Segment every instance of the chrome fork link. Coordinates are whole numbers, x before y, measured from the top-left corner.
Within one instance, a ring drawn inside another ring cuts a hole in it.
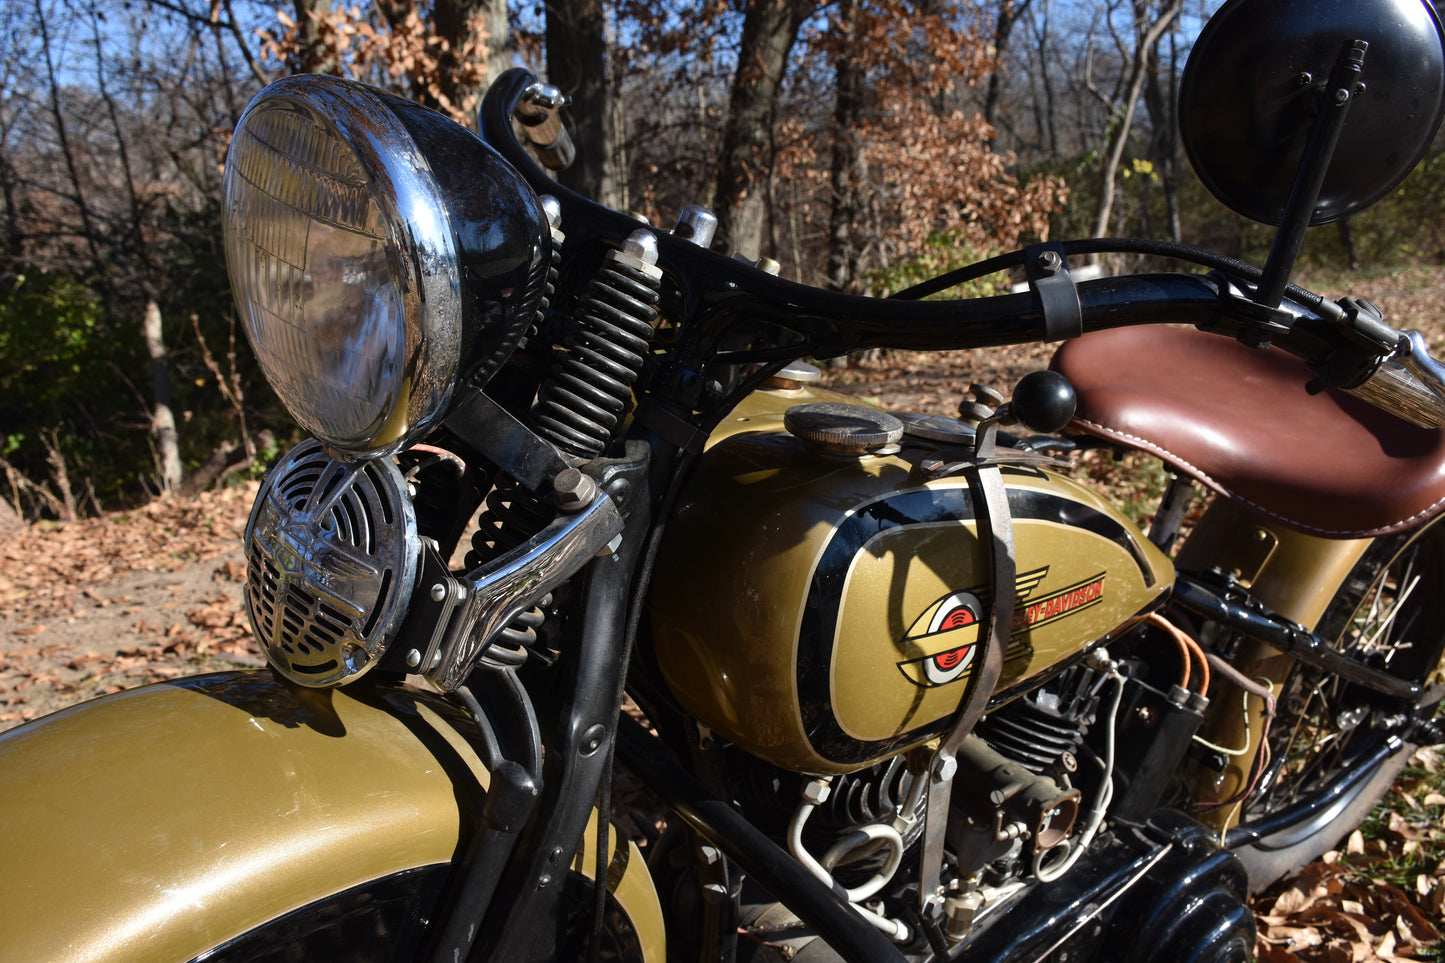
[[[536,430],[566,452],[584,461],[600,456],[612,438],[617,426],[633,405],[632,390],[648,355],[648,345],[659,315],[661,272],[656,266],[658,242],[651,232],[639,229],[626,239],[621,250],[609,251],[596,277],[590,282],[577,312],[574,331],[567,340],[564,356],[540,389],[532,420]]]

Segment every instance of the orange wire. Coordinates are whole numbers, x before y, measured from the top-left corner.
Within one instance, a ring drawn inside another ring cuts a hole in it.
[[[1181,687],[1189,689],[1191,655],[1200,664],[1202,683],[1198,693],[1207,694],[1211,681],[1211,669],[1207,658],[1202,648],[1197,641],[1158,613],[1150,613],[1147,617],[1150,622],[1164,629],[1174,640],[1179,647],[1185,663]]]
[[[1188,691],[1191,674],[1191,651],[1173,625],[1157,613],[1148,613],[1147,620],[1165,629],[1167,633],[1174,640],[1180,651],[1182,666],[1182,677],[1179,685]]]

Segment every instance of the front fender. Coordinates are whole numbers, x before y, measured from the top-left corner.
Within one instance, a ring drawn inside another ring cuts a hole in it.
[[[440,697],[408,687],[366,683],[335,690],[294,688],[264,671],[214,674],[143,687],[76,706],[0,735],[0,963],[52,960],[154,963],[202,960],[346,959],[351,962],[417,960],[471,828],[479,825],[490,775],[468,740],[475,731],[471,719]],[[609,838],[607,928],[623,959],[662,963],[664,936],[656,893],[637,847],[613,832]],[[597,823],[594,812],[569,874],[588,920]]]
[[[467,722],[440,699],[406,688],[362,687],[357,690],[294,690],[263,671],[217,674],[148,686],[71,708],[0,736],[0,844],[4,873],[0,891],[0,960],[186,961],[320,902],[334,913],[359,886],[374,912],[377,900],[366,884],[385,889],[417,940],[427,912],[420,902],[436,898],[489,781],[486,769],[463,735]],[[412,958],[415,947],[389,958]]]

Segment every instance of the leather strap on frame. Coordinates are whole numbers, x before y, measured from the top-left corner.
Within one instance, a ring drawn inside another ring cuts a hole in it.
[[[946,826],[953,779],[956,774],[958,749],[984,713],[1002,673],[1006,648],[1013,626],[1017,587],[1013,529],[1006,488],[998,465],[978,462],[964,470],[974,497],[978,534],[989,560],[993,590],[993,605],[984,657],[967,700],[945,734],[924,778],[929,779],[920,872],[922,910],[925,916],[931,915],[933,897],[939,893]],[[996,426],[987,425],[980,429],[993,432]]]
[[[1077,338],[1083,335],[1083,319],[1080,299],[1069,270],[1063,247],[1056,242],[1031,245],[1025,252],[1025,269],[1030,286],[1038,294],[1044,316],[1046,342],[1054,342]]]

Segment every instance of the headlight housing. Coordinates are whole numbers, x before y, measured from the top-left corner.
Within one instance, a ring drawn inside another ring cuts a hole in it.
[[[423,434],[443,412],[459,377],[489,378],[511,353],[534,318],[550,253],[544,215],[535,193],[495,151],[470,132],[440,115],[366,86],[332,77],[306,76],[280,79],[257,94],[239,121],[228,156],[224,182],[227,263],[244,329],[266,378],[298,423],[330,448],[348,456],[373,457],[394,453]]]

